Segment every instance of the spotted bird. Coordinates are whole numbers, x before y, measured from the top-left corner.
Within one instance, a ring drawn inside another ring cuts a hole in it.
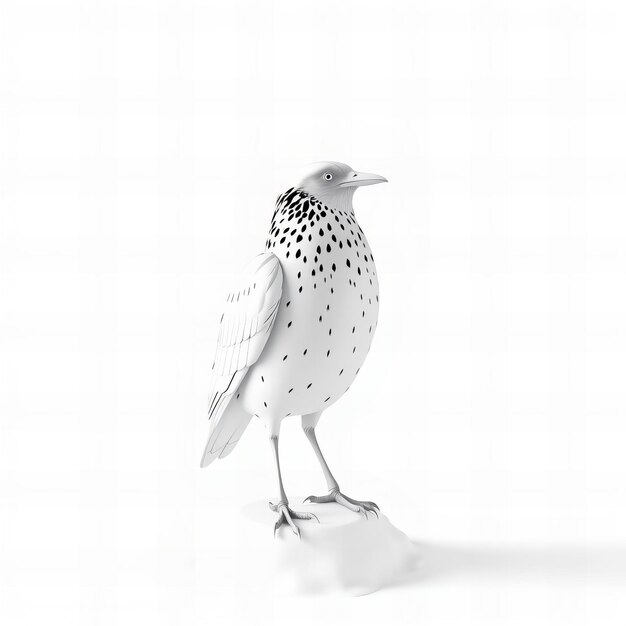
[[[349,390],[368,353],[377,324],[379,303],[378,279],[372,251],[353,211],[353,194],[358,187],[386,182],[383,176],[356,172],[347,165],[336,162],[317,163],[298,185],[278,196],[264,252],[256,256],[227,298],[220,322],[217,350],[212,368],[209,416],[212,425],[200,466],[206,466],[216,459],[225,457],[233,450],[254,415],[266,423],[277,472],[279,499],[269,507],[278,514],[275,531],[288,524],[296,535],[301,534],[294,520],[314,520],[314,514],[292,510],[284,489],[279,461],[278,443],[281,423],[285,417],[300,415],[303,429],[321,465],[329,490],[328,495],[307,497],[310,502],[335,502],[367,517],[369,512],[376,514],[378,507],[372,502],[355,500],[342,493],[323,456],[316,437],[315,428],[323,412]]]

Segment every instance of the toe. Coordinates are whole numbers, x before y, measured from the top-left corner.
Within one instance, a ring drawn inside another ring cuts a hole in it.
[[[318,518],[315,514],[307,512],[297,512],[291,511],[291,514],[292,518],[296,519],[307,520],[316,520],[319,524],[319,520]]]
[[[282,524],[282,516],[276,523],[274,529],[274,537],[276,537],[276,533],[277,533]]]
[[[291,517],[291,513],[292,513],[288,507],[284,507],[282,510],[283,519],[288,523],[294,533],[298,536],[300,536],[300,532],[298,528]]]
[[[336,493],[335,498],[336,502],[354,512],[361,512],[363,511],[362,507],[355,505],[350,502],[340,493]]]
[[[367,508],[369,509],[374,508],[379,510],[379,508],[377,504],[371,501],[362,501],[356,500],[344,495],[343,497],[351,503],[358,506],[362,506]]]

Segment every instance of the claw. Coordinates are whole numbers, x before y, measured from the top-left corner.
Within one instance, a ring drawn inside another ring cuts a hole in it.
[[[331,495],[321,496],[316,496],[312,495],[308,497],[302,502],[307,503],[325,503],[334,501],[334,499]]]
[[[295,512],[291,511],[291,516],[296,519],[299,519],[308,520],[315,519],[319,524],[319,520],[318,518],[315,514],[307,512]]]
[[[309,503],[320,503],[321,501],[320,497],[314,496],[312,495],[310,496],[304,500],[304,502]]]
[[[372,508],[380,510],[380,509],[376,503],[369,501],[365,501],[361,503],[363,506],[367,506],[368,508],[372,509]]]

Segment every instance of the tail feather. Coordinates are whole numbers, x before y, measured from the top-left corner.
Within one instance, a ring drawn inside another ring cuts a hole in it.
[[[230,454],[236,445],[246,429],[251,418],[251,415],[247,413],[235,402],[230,402],[212,428],[202,457],[200,466],[204,468],[218,458],[223,458]]]

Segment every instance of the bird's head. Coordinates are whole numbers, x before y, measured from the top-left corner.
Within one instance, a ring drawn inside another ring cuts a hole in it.
[[[320,162],[311,164],[298,186],[302,190],[319,199],[328,206],[334,208],[351,208],[352,197],[357,187],[387,182],[387,179],[379,175],[354,171],[350,166],[338,162],[330,161],[328,162]]]

